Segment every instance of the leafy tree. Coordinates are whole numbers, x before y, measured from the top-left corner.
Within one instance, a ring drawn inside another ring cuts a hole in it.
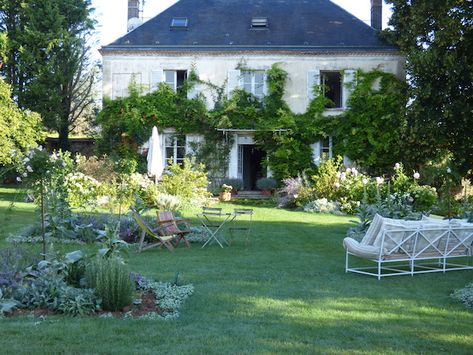
[[[0,0],[0,26],[8,35],[9,44],[3,71],[7,81],[13,86],[13,96],[20,106],[40,113],[46,127],[58,132],[62,149],[68,149],[68,136],[77,121],[94,103],[92,92],[95,82],[94,73],[90,71],[87,42],[95,24],[91,17],[91,0]]]
[[[424,161],[428,158],[436,158],[444,156],[450,152],[453,162],[462,174],[472,176],[473,160],[473,117],[473,62],[471,58],[473,51],[473,2],[465,0],[386,0],[393,5],[393,15],[390,23],[394,28],[384,33],[386,37],[399,46],[407,58],[407,73],[411,83],[410,92],[411,103],[408,110],[409,127],[416,143],[407,153],[417,161]]]
[[[10,87],[0,78],[0,165],[8,166],[17,163],[21,154],[15,154],[25,152],[29,146],[35,145],[41,138],[40,120],[38,115],[29,111],[20,110],[10,97],[11,93]]]

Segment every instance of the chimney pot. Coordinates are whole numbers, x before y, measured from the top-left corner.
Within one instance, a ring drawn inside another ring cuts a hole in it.
[[[371,27],[377,30],[377,31],[381,31],[382,29],[382,1],[384,0],[371,0]]]

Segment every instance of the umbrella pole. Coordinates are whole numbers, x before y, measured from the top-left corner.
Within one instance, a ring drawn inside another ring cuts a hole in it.
[[[155,183],[157,186],[158,180],[157,174],[156,173],[155,178]]]

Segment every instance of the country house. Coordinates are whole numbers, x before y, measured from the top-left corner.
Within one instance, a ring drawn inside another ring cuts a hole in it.
[[[352,82],[357,69],[368,71],[376,68],[403,77],[405,60],[399,53],[397,49],[382,42],[377,35],[381,27],[382,0],[371,0],[371,27],[328,0],[181,0],[162,13],[130,31],[124,36],[101,49],[103,60],[103,94],[108,97],[115,98],[127,95],[129,83],[132,79],[151,90],[162,81],[175,90],[185,81],[190,70],[194,69],[201,79],[220,85],[226,85],[228,96],[236,88],[242,88],[258,97],[264,96],[267,90],[265,71],[275,63],[281,63],[281,67],[289,74],[286,90],[285,99],[292,111],[303,114],[313,96],[313,84],[321,84],[328,89],[325,94],[335,103],[324,114],[329,115],[340,115],[345,108],[350,91],[346,84]],[[261,164],[265,154],[255,148],[252,129],[222,130],[222,134],[232,135],[233,140],[227,172],[228,177],[244,179],[246,188],[253,188],[256,178],[269,172],[262,172]],[[168,128],[164,133],[163,158],[178,161],[191,151],[190,144],[203,138],[197,134],[177,136]],[[332,138],[312,143],[313,160],[317,164],[322,158],[332,156]],[[199,86],[187,94],[191,96],[200,91],[205,97],[209,108],[213,106],[212,94],[203,86]],[[129,13],[132,25],[136,15]]]

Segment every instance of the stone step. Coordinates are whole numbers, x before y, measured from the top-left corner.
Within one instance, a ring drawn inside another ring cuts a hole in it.
[[[239,191],[236,195],[232,195],[232,199],[269,199],[273,197],[271,196],[265,195],[263,194],[259,191]]]

